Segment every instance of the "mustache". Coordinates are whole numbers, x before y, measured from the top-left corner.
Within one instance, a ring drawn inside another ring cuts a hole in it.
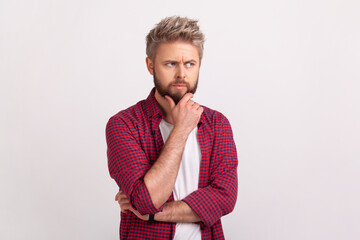
[[[177,81],[173,82],[173,84],[183,84],[188,85],[189,83],[183,80],[175,80]]]
[[[169,84],[169,88],[171,85],[175,85],[179,84],[184,85],[189,89],[190,89],[190,83],[186,81],[182,80],[177,80],[172,82]]]

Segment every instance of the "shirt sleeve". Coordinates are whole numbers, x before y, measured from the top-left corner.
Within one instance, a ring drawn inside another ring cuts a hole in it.
[[[115,180],[119,187],[127,196],[133,208],[140,212],[142,215],[151,214],[162,211],[163,206],[156,208],[153,203],[147,188],[143,180],[146,173],[151,167],[150,163],[141,147],[140,143],[133,134],[134,128],[129,122],[115,116],[108,121],[106,128],[106,135],[107,147],[108,165],[110,176]]]
[[[210,227],[218,221],[219,221],[221,217],[229,213],[234,209],[237,197],[237,189],[238,185],[237,176],[237,168],[238,162],[237,157],[237,153],[230,124],[226,117],[222,115],[222,120],[216,125],[216,133],[214,141],[213,150],[211,157],[211,168],[210,184],[204,188],[201,188],[193,192],[182,200],[188,204],[200,218],[202,223],[207,227]]]

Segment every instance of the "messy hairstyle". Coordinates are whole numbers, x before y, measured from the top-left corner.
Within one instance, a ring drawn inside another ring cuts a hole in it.
[[[200,59],[201,61],[203,54],[203,47],[205,40],[205,38],[198,25],[197,24],[198,21],[184,17],[172,16],[173,17],[168,17],[162,20],[150,31],[146,37],[146,52],[147,56],[153,61],[155,60],[155,55],[157,49],[161,43],[171,42],[181,40],[189,42],[196,46],[198,50]]]

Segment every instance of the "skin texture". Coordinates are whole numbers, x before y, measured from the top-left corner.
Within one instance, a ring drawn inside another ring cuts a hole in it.
[[[198,222],[201,220],[198,216],[185,202],[181,201],[175,201],[171,202],[164,203],[163,211],[155,214],[154,220],[158,221],[169,222],[182,222],[186,223],[191,222]],[[139,212],[132,208],[126,195],[120,190],[115,197],[115,201],[118,201],[122,212],[127,213],[130,211],[134,213],[137,217],[145,221],[149,220],[149,215],[141,215]]]
[[[179,41],[159,44],[154,61],[146,57],[146,62],[149,73],[154,76],[154,80],[157,91],[155,95],[157,100],[164,100],[165,95],[169,95],[177,104],[186,92],[195,93],[199,75],[200,64],[201,65],[197,48],[193,45],[187,42]],[[166,103],[159,102],[161,106],[166,105]]]
[[[154,61],[146,57],[146,63],[149,73],[154,76],[154,80],[156,88],[155,97],[159,105],[164,120],[174,125],[174,127],[167,140],[158,159],[149,170],[144,177],[144,181],[155,207],[159,208],[164,205],[163,211],[155,214],[155,220],[167,222],[197,222],[201,220],[198,216],[185,202],[177,201],[166,203],[173,190],[187,139],[192,130],[196,127],[200,119],[203,109],[200,105],[192,100],[193,94],[196,90],[201,62],[197,48],[189,42],[179,41],[163,43],[157,49]],[[131,211],[138,217],[143,220],[148,220],[150,216],[141,214],[132,208],[125,194],[119,191],[114,199],[118,202],[123,212]]]

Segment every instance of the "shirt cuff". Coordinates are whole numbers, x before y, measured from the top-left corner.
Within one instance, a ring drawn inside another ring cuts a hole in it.
[[[140,182],[135,188],[132,194],[131,201],[132,206],[141,214],[143,215],[150,214],[154,214],[163,210],[163,204],[160,208],[156,208],[153,203],[151,199],[150,194],[144,182]]]
[[[183,201],[189,205],[199,217],[201,221],[205,227],[210,227],[214,224],[220,219],[221,215],[219,209],[219,205],[218,207],[216,203],[215,196],[209,191],[203,191],[206,189],[197,189],[199,190],[195,191],[186,197],[181,201]]]

